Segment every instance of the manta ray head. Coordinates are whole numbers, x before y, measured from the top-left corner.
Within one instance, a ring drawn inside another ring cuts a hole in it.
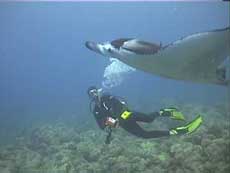
[[[116,51],[116,48],[108,42],[102,43],[97,43],[89,41],[88,40],[85,44],[86,47],[91,50],[102,55],[107,57],[111,57],[114,51]]]
[[[158,51],[162,49],[162,45],[160,44],[152,43],[136,39],[130,38],[119,38],[121,39],[117,39],[110,42],[100,43],[98,43],[87,41],[85,44],[87,48],[104,56],[108,56],[112,57],[117,58],[119,59],[120,57],[132,55],[132,54],[137,55],[149,55],[157,53]]]

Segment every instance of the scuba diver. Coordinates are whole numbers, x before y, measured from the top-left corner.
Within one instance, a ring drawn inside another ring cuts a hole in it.
[[[123,101],[118,97],[108,94],[102,92],[102,89],[97,89],[99,88],[93,86],[88,88],[87,93],[91,100],[90,105],[90,109],[94,116],[99,127],[107,132],[107,135],[105,143],[108,144],[111,142],[112,129],[115,128],[121,127],[128,132],[138,137],[144,138],[146,139],[151,138],[155,138],[185,134],[189,134],[193,132],[202,124],[202,118],[199,114],[194,120],[187,124],[183,126],[178,127],[168,130],[159,130],[147,131],[140,127],[137,122],[144,122],[149,123],[153,122],[155,118],[160,117],[168,117],[177,120],[185,120],[183,114],[175,108],[170,108],[162,109],[158,112],[154,112],[147,114],[130,110],[127,106],[126,102]]]

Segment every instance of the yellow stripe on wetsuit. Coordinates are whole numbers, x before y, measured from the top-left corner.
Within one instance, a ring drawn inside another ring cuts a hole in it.
[[[125,111],[121,114],[121,118],[123,118],[125,120],[129,118],[132,113],[133,112]]]

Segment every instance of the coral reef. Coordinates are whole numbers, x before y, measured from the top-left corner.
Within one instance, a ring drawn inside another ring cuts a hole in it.
[[[185,136],[177,136],[169,138],[152,139],[146,140],[135,137],[119,129],[113,133],[113,142],[109,145],[104,144],[105,136],[104,132],[90,127],[86,130],[81,132],[75,127],[71,127],[65,124],[60,123],[45,125],[34,129],[29,137],[23,137],[18,138],[17,143],[0,148],[0,173],[23,173],[35,171],[46,172],[50,171],[54,172],[75,173],[133,173],[137,172],[150,173],[154,172],[163,173],[173,172],[178,173],[226,173],[230,172],[230,147],[229,120],[226,114],[220,106],[211,108],[210,107],[187,105],[179,105],[180,109],[188,115],[194,115],[198,113],[203,116],[204,122],[198,131],[193,134]],[[151,124],[151,128],[160,127],[164,127],[171,124],[164,124],[160,120]]]

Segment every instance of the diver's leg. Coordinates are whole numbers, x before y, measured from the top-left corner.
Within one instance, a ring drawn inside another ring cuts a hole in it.
[[[176,108],[164,108],[166,109],[161,109],[159,113],[161,115],[159,116],[166,117],[170,117],[171,119],[178,120],[185,120],[184,115]]]
[[[160,116],[161,115],[157,112],[154,112],[149,114],[145,114],[140,112],[132,112],[132,117],[134,121],[149,122],[153,122],[156,117]]]
[[[125,130],[134,135],[140,137],[148,139],[149,138],[155,138],[169,136],[170,134],[169,130],[166,130],[162,131],[164,130],[158,131],[160,130],[150,131],[146,131],[139,126],[135,121],[131,121],[124,123],[122,126]]]

